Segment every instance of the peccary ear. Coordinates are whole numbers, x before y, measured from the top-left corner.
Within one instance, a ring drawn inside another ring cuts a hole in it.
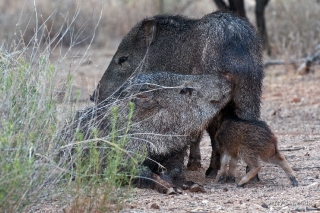
[[[193,88],[185,87],[180,91],[179,95],[180,94],[187,94],[192,95],[192,93],[194,89]]]
[[[146,46],[150,46],[153,41],[155,40],[157,25],[157,23],[155,19],[146,19],[142,24],[143,30],[144,28],[145,36],[145,40]]]

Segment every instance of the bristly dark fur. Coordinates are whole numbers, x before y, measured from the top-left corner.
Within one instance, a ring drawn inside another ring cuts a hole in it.
[[[107,69],[101,79],[91,99],[99,103],[103,101],[125,82],[131,76],[140,73],[151,73],[160,70],[167,70],[176,73],[189,75],[193,74],[197,75],[202,74],[223,73],[231,75],[235,80],[235,88],[233,96],[232,105],[229,109],[235,112],[240,118],[248,120],[257,120],[260,116],[260,101],[262,82],[264,76],[262,64],[261,43],[259,37],[256,32],[248,21],[230,13],[224,12],[215,12],[198,19],[191,19],[183,16],[159,15],[145,19],[140,22],[124,37]],[[199,146],[200,138],[198,138],[191,147],[188,167],[193,168],[201,167]],[[219,157],[219,153],[213,152],[213,157],[210,166],[206,174],[214,178],[220,166]],[[210,136],[212,142],[212,146],[215,147],[214,137],[217,129],[216,122],[212,121],[207,130]],[[127,61],[119,65],[118,60],[122,57],[127,57]]]
[[[183,184],[184,176],[184,155],[190,141],[193,141],[199,138],[210,122],[217,114],[230,100],[233,87],[233,83],[228,78],[221,74],[199,75],[182,75],[164,72],[145,74],[137,75],[129,80],[110,98],[94,107],[91,107],[79,112],[75,120],[71,125],[65,127],[65,140],[72,142],[75,138],[74,133],[76,128],[85,135],[85,139],[93,137],[90,129],[97,128],[99,137],[105,137],[109,135],[110,123],[109,117],[110,109],[114,106],[118,107],[119,116],[118,120],[124,122],[117,124],[117,130],[125,129],[127,124],[128,112],[128,103],[131,101],[135,103],[135,109],[128,134],[130,139],[126,145],[126,149],[132,153],[143,154],[146,150],[148,159],[143,162],[145,168],[141,169],[141,179],[137,181],[138,185],[142,187],[155,187],[156,183],[143,178],[160,180],[157,176],[171,184],[177,184],[178,179]],[[76,158],[70,156],[71,151],[67,149],[62,151],[62,160],[69,161]],[[190,90],[192,88],[192,95],[180,91]],[[165,172],[163,168],[159,167],[159,163],[165,167]],[[107,154],[102,152],[102,157]]]

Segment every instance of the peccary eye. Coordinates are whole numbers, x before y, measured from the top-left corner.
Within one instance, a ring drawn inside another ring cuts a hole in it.
[[[120,65],[128,60],[128,57],[127,56],[123,56],[118,59],[118,64]]]
[[[190,88],[186,87],[182,89],[179,94],[187,94],[192,95],[193,89],[194,88]]]

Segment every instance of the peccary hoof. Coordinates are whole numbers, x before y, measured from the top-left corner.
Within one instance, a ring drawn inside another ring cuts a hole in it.
[[[191,192],[200,192],[205,193],[206,191],[203,186],[200,185],[195,183],[195,184],[192,185],[189,190]]]
[[[228,183],[235,183],[235,177],[233,176],[227,176],[226,181]]]
[[[187,169],[193,171],[197,171],[200,167],[201,169],[201,160],[191,159],[190,158],[187,165]]]
[[[221,175],[219,178],[218,183],[222,183],[220,184],[225,183],[226,183],[226,178],[228,178],[224,175]]]
[[[178,193],[173,189],[175,188],[170,187],[172,188],[168,188],[166,192],[166,194],[170,195]]]
[[[298,182],[294,176],[291,176],[290,179],[292,181],[292,185],[295,187],[298,186]]]
[[[174,188],[176,193],[181,194],[182,194],[182,189],[180,188]]]
[[[191,186],[195,184],[193,181],[187,181],[182,185],[182,189],[185,190],[190,189]]]
[[[260,180],[259,176],[258,175],[257,173],[255,177],[251,179],[251,182],[259,182]],[[247,165],[246,167],[246,172],[247,174],[250,170],[250,169]]]
[[[238,183],[237,188],[244,188],[245,184],[239,185]]]
[[[217,175],[218,172],[219,171],[212,168],[208,168],[205,174],[206,174],[206,178],[215,179]]]
[[[166,193],[167,195],[178,194],[182,194],[182,190],[179,188],[175,187],[171,187],[167,189]]]

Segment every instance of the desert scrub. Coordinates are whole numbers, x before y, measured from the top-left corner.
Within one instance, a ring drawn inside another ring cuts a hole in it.
[[[121,209],[123,199],[128,197],[133,178],[138,175],[138,169],[141,163],[145,159],[146,153],[131,153],[126,150],[126,145],[130,139],[128,135],[132,122],[132,118],[134,110],[134,104],[129,101],[128,108],[128,116],[124,118],[120,116],[118,107],[111,107],[109,111],[104,114],[110,122],[110,125],[105,127],[105,130],[109,132],[102,137],[89,117],[82,120],[81,116],[86,115],[88,109],[80,110],[73,116],[73,120],[64,127],[59,138],[59,145],[57,161],[59,166],[65,170],[62,175],[63,180],[76,188],[76,199],[70,207],[72,211],[82,211],[84,208],[86,212],[98,211],[96,212],[102,212]],[[83,130],[82,123],[86,126]]]
[[[0,137],[0,203],[1,209],[5,209],[9,212],[14,211],[18,211],[20,206],[25,202],[31,189],[35,184],[39,184],[39,181],[34,174],[37,172],[42,172],[42,169],[35,167],[35,161],[38,155],[47,155],[46,151],[50,150],[48,146],[51,142],[56,130],[55,113],[55,103],[53,97],[53,75],[55,67],[49,63],[47,55],[41,55],[38,60],[31,63],[25,59],[25,54],[21,52],[9,53],[3,48],[1,48],[0,57],[0,68],[1,72],[0,79],[0,109],[1,119],[0,128],[1,132]]]
[[[57,119],[57,115],[65,118],[69,117],[75,103],[71,103],[71,94],[75,94],[73,90],[73,79],[71,74],[64,84],[65,92],[62,104],[58,99],[55,82],[56,74],[56,65],[49,62],[49,53],[44,52],[33,56],[24,51],[18,51],[11,53],[1,46],[0,51],[0,167],[0,209],[6,212],[18,212],[30,209],[41,196],[50,199],[54,196],[58,198],[64,194],[73,194],[72,198],[66,202],[70,203],[74,200],[78,201],[79,197],[90,197],[90,202],[82,202],[81,207],[90,211],[98,206],[106,206],[112,201],[116,209],[121,208],[120,203],[119,193],[128,194],[126,190],[130,188],[131,178],[137,174],[136,165],[137,160],[133,158],[124,165],[124,156],[128,155],[124,148],[125,144],[128,140],[126,136],[130,126],[134,106],[130,105],[130,113],[127,120],[127,128],[120,131],[116,129],[118,120],[116,107],[110,117],[112,125],[109,136],[104,138],[99,138],[94,127],[90,130],[94,136],[92,140],[83,140],[83,135],[75,131],[76,139],[75,144],[77,144],[75,165],[74,169],[69,167],[67,162],[58,165],[54,160],[61,147],[61,142],[58,137],[65,122]],[[102,150],[108,150],[107,158],[100,159]],[[123,173],[121,168],[130,167],[129,173]],[[125,184],[130,186],[127,188],[118,189]],[[57,111],[58,105],[64,109]],[[101,170],[103,164],[106,169]],[[88,148],[84,149],[83,143]]]

